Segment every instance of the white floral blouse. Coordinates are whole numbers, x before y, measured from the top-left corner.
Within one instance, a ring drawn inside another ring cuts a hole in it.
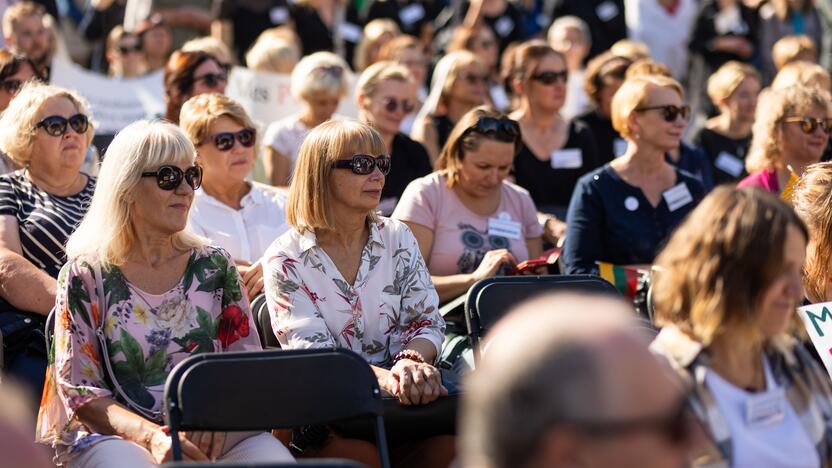
[[[416,337],[427,339],[434,344],[439,355],[444,336],[445,323],[438,309],[438,297],[413,234],[403,223],[381,217],[378,223],[370,223],[370,236],[362,252],[360,265],[354,284],[349,284],[323,249],[318,246],[314,232],[292,229],[276,240],[265,253],[264,275],[268,307],[274,332],[283,347],[288,349],[337,347],[350,349],[362,355],[371,364],[389,368],[394,356]]]

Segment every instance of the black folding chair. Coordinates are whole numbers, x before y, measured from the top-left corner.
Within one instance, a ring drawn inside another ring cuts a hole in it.
[[[183,459],[177,432],[197,430],[250,431],[330,423],[364,417],[374,417],[376,442],[382,466],[386,468],[390,466],[382,412],[381,392],[374,374],[364,359],[353,351],[338,349],[321,350],[273,350],[250,352],[206,353],[187,358],[175,367],[166,381],[164,397],[166,420],[171,432],[174,461]]]
[[[234,463],[226,463],[222,462],[216,463],[182,462],[172,462],[163,464],[161,468],[264,468],[361,468],[365,466],[351,460],[333,459],[309,459],[307,460],[298,460],[297,463],[248,463],[244,462]]]
[[[252,315],[255,320],[255,324],[257,328],[261,343],[263,349],[282,348],[272,328],[265,293],[262,293],[254,298],[251,302],[251,306]]]
[[[594,275],[547,275],[545,276],[495,276],[478,281],[469,290],[465,305],[465,318],[472,347],[474,351],[475,359],[479,358],[479,338],[513,307],[519,303],[542,293],[560,291],[570,291],[621,296],[614,286],[602,278]]]

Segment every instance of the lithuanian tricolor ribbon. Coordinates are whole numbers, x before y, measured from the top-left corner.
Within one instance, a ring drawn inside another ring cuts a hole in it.
[[[626,297],[632,300],[635,296],[638,288],[638,281],[640,274],[638,269],[625,267],[604,262],[597,262],[599,267],[599,272],[601,277],[616,287],[616,289]]]

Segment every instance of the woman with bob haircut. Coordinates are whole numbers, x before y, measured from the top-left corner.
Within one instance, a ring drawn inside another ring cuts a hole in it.
[[[202,169],[194,163],[194,146],[177,126],[162,121],[139,121],[128,126],[116,135],[108,149],[89,212],[67,244],[68,261],[59,277],[54,336],[54,359],[42,400],[37,432],[39,442],[52,444],[58,461],[71,467],[101,466],[118,460],[118,466],[151,467],[171,459],[171,443],[162,416],[164,381],[171,369],[187,357],[201,353],[262,349],[234,262],[225,250],[205,245],[201,238],[185,230],[195,190],[201,185]],[[180,435],[184,457],[194,460],[292,461],[288,450],[270,434],[194,432]]]
[[[819,162],[832,132],[832,99],[828,91],[819,88],[799,85],[780,89],[768,89],[762,92],[756,114],[751,145],[746,162],[746,167],[750,175],[739,183],[738,188],[756,186],[771,192],[781,194],[787,201],[790,197],[791,187],[807,166]]]
[[[578,182],[570,203],[567,216],[567,234],[562,256],[567,274],[598,274],[598,261],[616,265],[646,265],[652,263],[659,247],[671,232],[705,195],[701,180],[669,164],[664,154],[678,148],[690,109],[684,104],[682,88],[676,80],[662,76],[639,76],[625,81],[612,100],[611,109],[613,126],[628,143],[624,155],[582,177]]]
[[[43,78],[38,74],[36,66],[29,59],[19,55],[14,54],[8,50],[0,48],[0,112],[4,111],[26,82],[33,80],[42,82]],[[8,157],[0,151],[0,174],[11,172],[20,168]]]
[[[416,141],[421,143],[427,150],[432,162],[436,161],[455,125],[463,115],[475,107],[486,103],[490,77],[489,72],[480,59],[471,52],[463,50],[446,53],[435,66],[431,81],[430,93],[415,119],[411,136]]]
[[[190,99],[184,104],[180,126],[196,149],[196,163],[203,168],[203,184],[195,192],[194,201],[189,218],[189,230],[212,240],[215,245],[224,249],[232,256],[243,279],[250,300],[263,290],[262,256],[273,241],[289,228],[285,223],[285,193],[267,185],[245,180],[257,160],[257,131],[254,123],[239,102],[220,94],[203,94]]]
[[[447,393],[435,364],[443,343],[445,323],[438,311],[438,299],[415,238],[406,225],[398,221],[380,217],[375,212],[390,165],[384,141],[375,130],[360,122],[341,120],[322,123],[309,133],[300,149],[295,177],[289,189],[286,215],[291,229],[272,244],[265,256],[266,297],[274,332],[284,349],[344,347],[362,355],[372,367],[382,389],[406,405],[424,405]],[[441,436],[424,440],[422,448],[411,452],[419,455],[419,466],[448,466],[453,456],[453,438]],[[349,455],[344,455],[343,437],[337,436],[313,442],[304,436],[294,441],[307,454],[317,457],[356,456],[351,452],[368,443],[349,441]],[[361,458],[364,463],[374,466],[379,462]]]
[[[770,466],[811,467],[828,466],[832,458],[832,434],[827,430],[832,422],[832,390],[828,377],[795,336],[791,335],[795,309],[803,300],[802,270],[808,234],[806,226],[788,205],[761,189],[737,189],[722,186],[711,193],[676,231],[657,259],[653,286],[657,325],[663,327],[650,348],[666,358],[692,391],[688,397],[694,415],[702,422],[711,443],[702,443],[691,457],[695,466]]]
[[[720,111],[719,115],[709,119],[693,138],[693,143],[704,150],[713,168],[714,180],[716,184],[736,182],[747,175],[745,171],[745,159],[750,145],[758,95],[761,88],[761,77],[752,65],[736,61],[729,61],[723,65],[707,80],[707,95]]]
[[[819,64],[805,61],[797,61],[785,65],[777,74],[771,84],[771,89],[782,89],[797,85],[801,85],[811,87],[816,87],[828,91],[832,90],[832,78],[829,71]]]
[[[291,80],[291,94],[303,104],[303,109],[300,114],[289,116],[270,124],[264,134],[264,147],[266,152],[264,163],[267,177],[272,186],[287,187],[295,166],[301,144],[309,131],[324,122],[332,118],[342,99],[347,95],[351,79],[348,65],[338,56],[330,52],[316,52],[301,59],[292,71]]]
[[[190,52],[176,51],[169,58],[164,70],[164,83],[166,110],[164,118],[173,123],[179,123],[180,110],[185,101],[194,96],[207,93],[217,93],[224,94],[228,79],[228,68],[215,57],[205,52],[197,51]]]
[[[408,225],[416,237],[422,256],[427,259],[428,267],[441,302],[445,302],[463,294],[478,280],[499,274],[530,258],[537,258],[542,252],[542,228],[538,222],[535,206],[528,192],[507,180],[515,155],[522,144],[519,125],[505,115],[482,105],[466,113],[454,128],[436,166],[436,172],[414,181],[407,188],[392,216]]]
[[[795,211],[807,225],[809,236],[809,240],[806,251],[806,259],[803,270],[803,283],[806,297],[810,303],[820,303],[832,300],[832,232],[832,205],[829,201],[832,194],[832,162],[822,162],[807,167],[804,173],[795,186],[792,198],[792,204]]]
[[[73,91],[37,83],[27,83],[0,117],[0,149],[19,167],[23,169],[0,176],[0,273],[0,295],[4,301],[0,306],[0,328],[3,332],[4,372],[21,380],[36,394],[42,390],[46,358],[43,337],[45,318],[54,304],[59,271],[66,260],[65,243],[86,213],[96,185],[96,179],[82,171],[85,156],[94,134],[87,103]]]

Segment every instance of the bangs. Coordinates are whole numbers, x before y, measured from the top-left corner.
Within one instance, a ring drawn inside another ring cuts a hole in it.
[[[173,131],[165,126],[155,126],[141,146],[139,155],[144,160],[140,164],[142,171],[153,170],[163,165],[192,165],[195,159],[195,148],[188,138],[180,131]]]
[[[332,134],[329,147],[326,152],[326,158],[331,161],[359,154],[365,154],[376,156],[389,153],[384,142],[378,133],[367,126],[354,121],[340,121],[341,125],[331,127]]]

